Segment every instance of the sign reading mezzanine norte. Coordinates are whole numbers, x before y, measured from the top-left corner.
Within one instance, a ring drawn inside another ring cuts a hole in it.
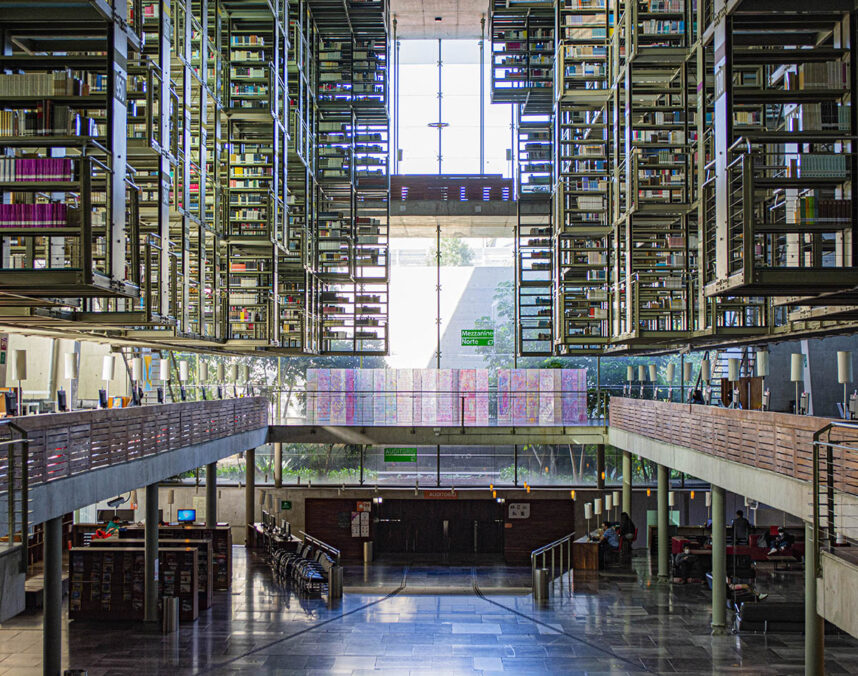
[[[472,330],[461,330],[461,346],[494,346],[494,329],[474,329]]]

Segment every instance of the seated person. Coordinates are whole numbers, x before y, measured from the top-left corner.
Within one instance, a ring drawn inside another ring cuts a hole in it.
[[[692,576],[692,571],[696,566],[698,562],[698,557],[694,554],[692,554],[690,546],[686,544],[681,552],[674,557],[674,583],[683,584]]]
[[[93,535],[93,539],[105,539],[117,534],[119,530],[119,526],[114,515],[109,520],[107,524],[101,529],[97,529]]]
[[[768,553],[769,556],[778,555],[786,556],[792,554],[792,548],[795,542],[795,537],[791,534],[785,531],[784,527],[778,527],[778,534],[772,543],[770,551]]]
[[[620,537],[624,540],[633,541],[635,537],[636,527],[627,512],[622,512],[619,527]]]
[[[737,510],[736,516],[731,522],[733,537],[733,544],[748,544],[751,527],[750,523],[744,516],[743,510]]]
[[[740,583],[732,583],[729,577],[726,578],[727,588],[727,592],[728,598],[732,597],[735,603],[750,602],[757,602],[765,600],[769,595],[766,593],[757,593],[750,584]]]
[[[693,391],[690,403],[693,404],[705,404],[705,402],[702,391],[698,388]]]
[[[605,560],[605,553],[610,550],[619,551],[620,541],[616,528],[610,526],[608,522],[602,522],[602,533],[599,539],[599,562],[600,568],[604,566]]]

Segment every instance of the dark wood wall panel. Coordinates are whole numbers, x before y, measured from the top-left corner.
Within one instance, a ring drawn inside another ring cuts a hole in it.
[[[356,538],[351,536],[351,512],[356,511],[357,501],[353,499],[323,498],[308,498],[305,502],[305,529],[308,534],[340,550],[342,563],[358,563],[363,561],[363,543],[367,538]],[[374,533],[374,525],[371,518],[370,523],[370,540]]]
[[[530,553],[540,547],[569,534],[574,530],[574,500],[514,500],[515,504],[529,502],[530,506],[530,519],[508,519],[508,502],[504,527],[505,557],[506,562],[511,565],[530,565]]]

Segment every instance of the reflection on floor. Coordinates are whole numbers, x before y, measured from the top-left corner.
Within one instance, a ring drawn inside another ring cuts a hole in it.
[[[568,673],[803,674],[803,637],[799,634],[710,636],[707,592],[703,586],[664,586],[651,582],[646,559],[636,559],[634,569],[575,579],[573,591],[566,584],[545,609],[535,608],[528,594],[501,594],[491,589],[508,581],[520,584],[527,569],[412,568],[392,565],[348,568],[346,594],[340,606],[329,610],[322,600],[301,598],[273,584],[268,566],[235,547],[235,581],[231,593],[219,593],[213,609],[203,612],[197,623],[182,625],[178,635],[167,637],[140,627],[73,622],[67,636],[66,663],[93,676],[155,674],[218,674],[238,672],[257,674],[361,674],[372,672],[443,674],[507,673],[548,674]],[[22,615],[0,627],[0,674],[40,674],[41,615]],[[853,673],[858,659],[858,639],[835,635],[826,637],[826,673]],[[793,599],[801,593],[802,575],[790,574],[759,581],[760,590],[770,592],[772,600]],[[432,590],[449,586],[456,594],[439,594]]]

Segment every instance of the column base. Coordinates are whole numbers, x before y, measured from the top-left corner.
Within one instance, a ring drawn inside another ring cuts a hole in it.
[[[721,636],[729,634],[728,628],[724,625],[716,625],[712,624],[711,627],[711,635],[716,636]]]

